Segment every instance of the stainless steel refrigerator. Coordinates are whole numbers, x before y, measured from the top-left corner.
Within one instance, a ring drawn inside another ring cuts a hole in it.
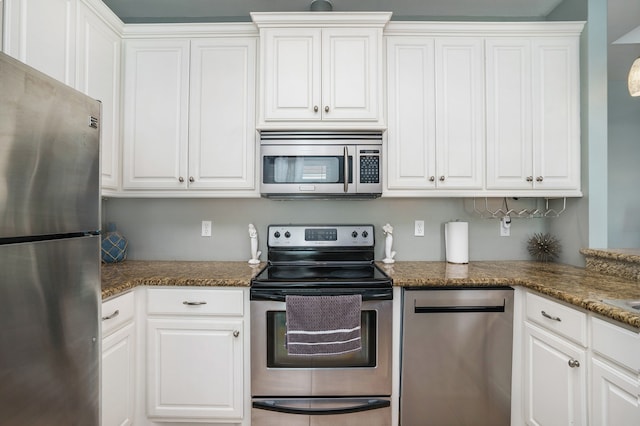
[[[0,52],[0,425],[90,426],[99,424],[99,367],[100,347],[98,321],[100,298],[100,242],[99,139],[98,120],[101,106],[98,102],[5,55]]]

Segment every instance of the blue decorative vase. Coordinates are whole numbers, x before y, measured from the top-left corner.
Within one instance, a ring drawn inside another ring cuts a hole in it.
[[[107,233],[103,236],[101,244],[101,254],[102,262],[107,263],[113,263],[120,262],[126,259],[126,251],[128,243],[125,237],[120,234],[116,229],[115,224],[109,223],[107,227]]]

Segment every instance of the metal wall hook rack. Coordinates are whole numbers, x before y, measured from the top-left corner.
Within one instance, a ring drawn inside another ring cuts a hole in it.
[[[566,209],[566,197],[560,198],[534,198],[530,199],[514,198],[512,200],[517,203],[528,202],[531,206],[523,207],[519,206],[514,208],[509,208],[507,198],[492,200],[501,200],[499,207],[490,207],[490,198],[485,197],[483,202],[479,202],[477,198],[473,198],[473,209],[476,214],[485,219],[500,219],[504,217],[517,218],[552,218],[559,217]],[[562,200],[562,203],[557,202],[555,207],[551,207],[552,201]]]

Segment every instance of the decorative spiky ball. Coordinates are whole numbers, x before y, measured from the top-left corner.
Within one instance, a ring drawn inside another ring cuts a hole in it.
[[[548,233],[535,233],[533,236],[529,238],[527,247],[530,255],[534,257],[537,260],[545,262],[553,261],[557,259],[561,251],[561,246],[559,240],[554,236]]]

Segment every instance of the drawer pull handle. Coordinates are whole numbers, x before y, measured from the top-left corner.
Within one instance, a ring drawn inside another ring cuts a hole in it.
[[[183,301],[184,306],[185,305],[192,306],[206,305],[208,303],[205,301]]]
[[[233,332],[233,337],[237,338],[240,334],[241,333],[237,330],[236,330],[234,331]]]
[[[548,314],[544,311],[541,311],[542,316],[551,320],[552,320],[556,321],[561,322],[561,318],[553,316]]]
[[[580,364],[578,360],[570,359],[568,362],[569,367],[573,368],[580,367]]]
[[[102,319],[103,321],[112,319],[118,316],[119,314],[119,310],[115,310],[112,314],[105,316],[102,317]]]

